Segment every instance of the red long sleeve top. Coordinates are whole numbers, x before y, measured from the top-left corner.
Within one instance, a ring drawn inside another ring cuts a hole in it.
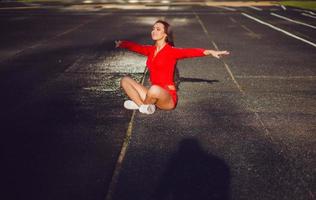
[[[179,59],[194,57],[198,57],[205,56],[204,53],[205,49],[197,48],[176,48],[171,46],[167,44],[155,55],[156,46],[152,45],[142,45],[129,41],[122,41],[119,47],[128,49],[143,55],[147,56],[147,60],[146,64],[149,70],[150,74],[150,80],[153,85],[159,85],[163,87],[167,85],[174,85],[174,72],[176,61]]]

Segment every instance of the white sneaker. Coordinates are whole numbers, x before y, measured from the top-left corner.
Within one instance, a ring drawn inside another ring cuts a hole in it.
[[[155,105],[151,104],[147,104],[149,105],[142,105],[139,107],[139,111],[144,114],[152,114],[154,113],[156,108],[155,109]]]
[[[124,103],[124,107],[129,110],[138,110],[139,108],[139,107],[134,101],[130,100],[126,100]]]

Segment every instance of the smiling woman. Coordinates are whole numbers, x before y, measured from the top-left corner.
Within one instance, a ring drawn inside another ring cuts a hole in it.
[[[121,86],[131,100],[124,101],[124,108],[132,110],[138,110],[142,113],[147,114],[153,114],[157,107],[163,110],[171,110],[176,107],[178,98],[174,81],[174,71],[177,60],[179,59],[211,55],[216,58],[219,58],[224,55],[228,55],[229,51],[219,51],[196,48],[177,48],[173,47],[171,35],[170,26],[166,21],[159,20],[154,23],[151,33],[151,37],[155,44],[153,45],[142,45],[129,41],[115,41],[116,47],[125,48],[148,57],[146,64],[149,70],[151,86],[148,88],[140,84],[128,76],[121,78]]]

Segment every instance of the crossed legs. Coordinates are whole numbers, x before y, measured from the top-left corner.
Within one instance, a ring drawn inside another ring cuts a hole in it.
[[[130,99],[134,101],[138,106],[152,104],[156,105],[159,108],[165,110],[170,110],[174,108],[175,106],[173,100],[171,96],[166,90],[161,87],[157,85],[152,85],[149,89],[144,86],[140,84],[131,78],[127,76],[121,79],[121,86]]]

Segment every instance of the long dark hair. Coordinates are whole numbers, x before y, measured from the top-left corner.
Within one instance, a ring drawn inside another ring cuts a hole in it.
[[[163,24],[164,28],[164,32],[167,34],[166,41],[170,46],[175,46],[174,41],[173,32],[169,23],[163,20],[158,20],[153,24],[159,23]],[[177,67],[177,62],[176,64],[174,74],[174,82],[177,90],[179,90],[180,80],[180,76],[179,71]]]
[[[174,46],[173,33],[171,27],[169,23],[163,20],[158,20],[153,24],[159,23],[163,24],[164,28],[164,32],[167,34],[166,41],[169,45]]]

